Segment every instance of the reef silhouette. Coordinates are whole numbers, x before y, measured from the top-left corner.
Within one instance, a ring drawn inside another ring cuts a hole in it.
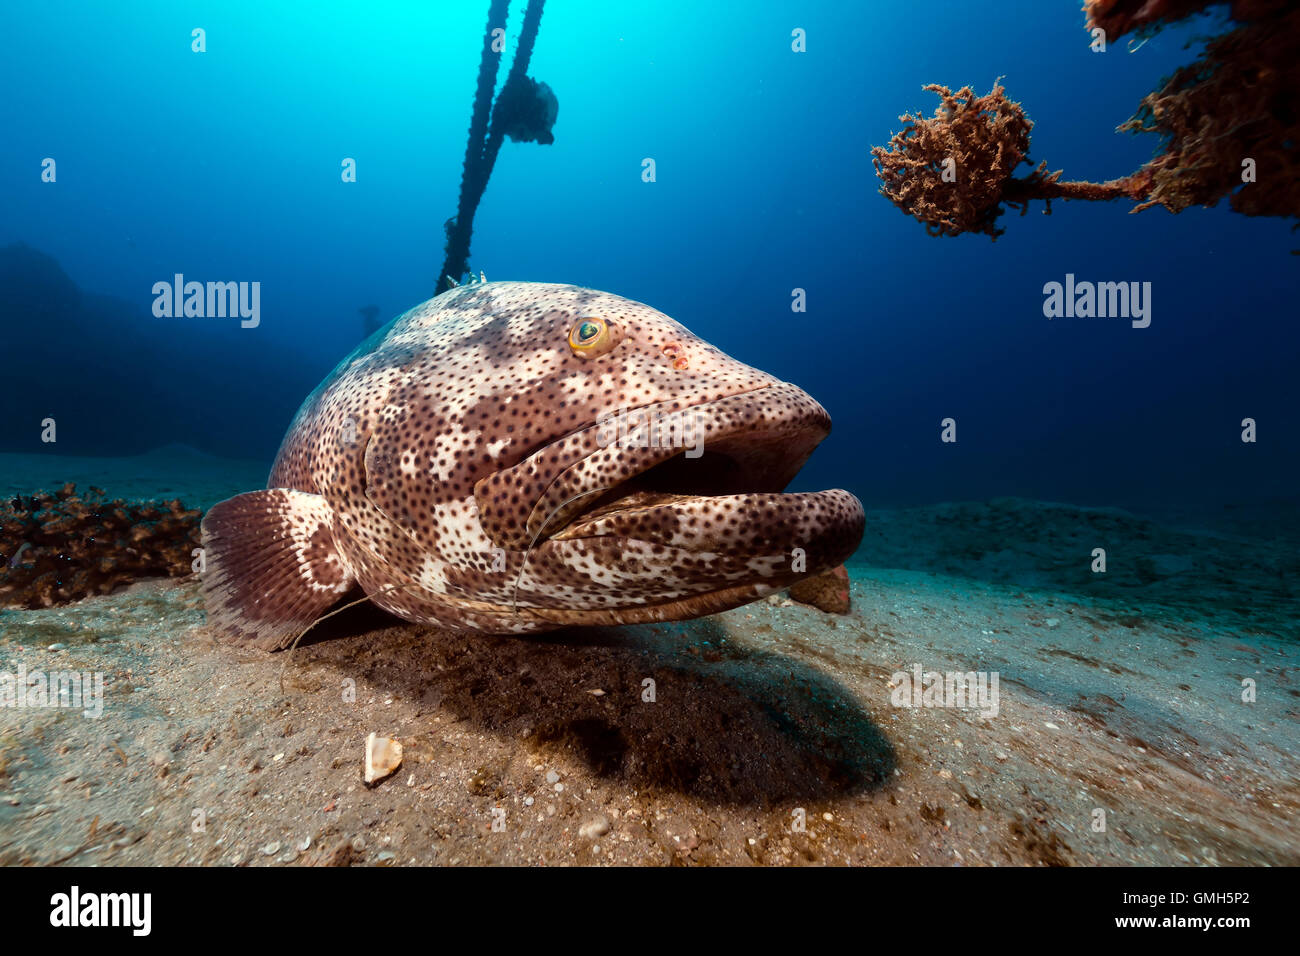
[[[153,317],[145,300],[131,301],[81,290],[53,257],[20,241],[0,248],[0,326],[5,329],[5,413],[0,416],[0,451],[64,455],[134,455],[168,444],[186,444],[209,454],[241,458],[272,455],[282,436],[283,425],[303,396],[330,367],[329,356],[316,357],[270,338],[258,339],[255,348],[239,325]],[[48,417],[57,422],[56,443],[42,442],[42,422]]]

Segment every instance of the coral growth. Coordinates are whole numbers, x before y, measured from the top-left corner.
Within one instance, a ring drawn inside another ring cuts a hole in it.
[[[899,118],[907,125],[892,137],[889,148],[873,147],[873,164],[884,185],[880,191],[904,211],[924,223],[930,235],[956,235],[975,231],[996,237],[1000,232],[994,224],[1002,212],[1003,188],[1028,151],[1032,125],[1020,105],[1007,99],[1001,86],[996,84],[989,94],[977,97],[969,86],[954,93],[947,87],[931,83],[923,88],[938,94],[942,102],[931,118],[907,114]],[[951,169],[952,177],[945,181],[946,169]]]
[[[873,147],[873,165],[884,184],[880,191],[906,213],[923,222],[929,234],[954,236],[974,231],[995,238],[1003,232],[995,223],[1007,204],[1025,209],[1031,199],[1049,200],[1053,198],[1107,199],[1142,196],[1141,182],[1133,177],[1104,183],[1060,182],[1060,171],[1050,173],[1043,163],[1025,178],[1014,178],[1014,170],[1026,159],[1033,125],[1019,104],[1009,100],[998,83],[987,95],[976,96],[968,85],[954,93],[946,86],[931,84],[923,88],[936,93],[942,101],[932,117],[903,114],[904,129],[892,137],[888,147]]]
[[[1272,17],[1263,17],[1210,40],[1200,59],[1177,70],[1160,89],[1145,96],[1136,115],[1119,129],[1160,134],[1163,140],[1160,153],[1143,168],[1151,177],[1149,196],[1135,211],[1159,204],[1176,213],[1192,205],[1211,206],[1227,196],[1234,211],[1250,216],[1300,217],[1300,115],[1295,96],[1300,87],[1300,7]],[[1243,186],[1243,161],[1254,160],[1256,180]]]
[[[1226,0],[1086,0],[1083,8],[1087,16],[1088,29],[1100,27],[1105,31],[1108,41],[1112,41],[1130,32],[1149,33],[1166,23],[1174,22],[1205,10],[1211,6],[1222,5]],[[1232,19],[1242,22],[1269,17],[1280,13],[1291,0],[1232,0],[1230,10]]]
[[[1006,204],[1026,211],[1030,200],[1055,198],[1097,200],[1128,198],[1138,203],[1134,213],[1158,204],[1175,213],[1194,205],[1211,206],[1230,195],[1232,209],[1246,215],[1300,217],[1300,113],[1293,94],[1300,88],[1300,9],[1282,0],[1236,0],[1229,9],[1238,26],[1211,39],[1200,59],[1176,71],[1159,91],[1146,95],[1137,114],[1119,130],[1158,133],[1163,139],[1158,155],[1132,175],[1102,183],[1064,182],[1042,162],[1026,178],[1013,177],[1014,168],[1027,160],[1032,125],[1020,105],[1007,99],[1001,86],[979,97],[968,86],[954,93],[947,86],[926,85],[943,100],[932,118],[904,114],[905,129],[871,152],[883,195],[924,224],[930,235],[1002,234],[996,223]],[[1102,27],[1111,41],[1132,30],[1148,35],[1168,23],[1215,5],[1209,0],[1090,0],[1085,7],[1091,28]]]
[[[186,510],[179,500],[160,502],[128,502],[121,499],[106,499],[103,491],[91,486],[89,495],[78,497],[74,483],[68,482],[57,492],[15,497],[0,503],[0,606],[42,608],[73,601],[92,594],[104,594],[129,581],[146,576],[182,576],[192,572],[193,550],[199,546],[199,510]]]

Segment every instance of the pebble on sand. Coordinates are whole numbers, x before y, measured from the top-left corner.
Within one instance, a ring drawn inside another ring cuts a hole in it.
[[[579,829],[579,834],[582,838],[589,839],[596,839],[608,833],[610,829],[609,820],[602,815],[596,817],[582,825]]]

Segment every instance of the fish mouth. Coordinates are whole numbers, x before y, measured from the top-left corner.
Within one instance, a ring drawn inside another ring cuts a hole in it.
[[[554,604],[535,592],[525,601],[534,615],[562,623],[629,623],[686,618],[738,606],[843,562],[859,545],[865,524],[862,506],[849,491],[783,492],[830,429],[830,415],[806,393],[789,383],[777,383],[684,407],[661,405],[629,410],[594,426],[605,431],[595,450],[559,468],[518,529],[527,535],[529,578],[567,579],[569,586]],[[565,441],[589,444],[595,429],[585,429]],[[573,608],[578,593],[596,603],[596,608]]]
[[[707,401],[652,405],[607,413],[594,426],[572,436],[587,443],[594,437],[598,449],[565,466],[532,506],[526,525],[530,537],[572,538],[592,533],[593,523],[604,518],[604,533],[615,533],[616,516],[644,515],[647,511],[690,501],[748,495],[779,495],[830,431],[830,417],[823,407],[800,389],[787,383],[777,383]]]

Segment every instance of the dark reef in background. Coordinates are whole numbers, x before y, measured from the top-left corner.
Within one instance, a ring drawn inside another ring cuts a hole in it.
[[[273,454],[298,405],[329,370],[232,323],[209,319],[155,318],[147,305],[81,291],[54,258],[21,242],[0,249],[0,324],[4,337],[3,385],[5,413],[0,419],[0,451],[73,455],[132,455],[166,444],[183,443],[215,455],[243,458]],[[57,443],[41,443],[42,421],[48,417],[56,420]]]

